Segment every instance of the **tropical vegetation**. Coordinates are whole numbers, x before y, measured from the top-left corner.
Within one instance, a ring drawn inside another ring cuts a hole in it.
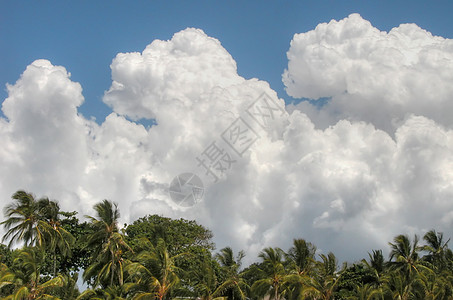
[[[389,257],[385,257],[380,249],[370,251],[368,257],[352,263],[340,263],[333,253],[320,253],[312,243],[300,238],[294,239],[293,244],[287,251],[277,247],[263,248],[254,263],[247,266],[242,265],[246,253],[226,247],[216,251],[211,231],[194,221],[182,219],[177,220],[155,215],[146,216],[120,227],[120,212],[117,204],[105,199],[93,206],[94,215],[79,220],[76,212],[61,211],[58,202],[45,197],[37,199],[31,192],[18,191],[12,195],[11,203],[4,208],[4,221],[0,223],[5,231],[0,248],[0,299],[7,299],[186,299],[212,300],[217,299],[260,299],[283,300],[313,299],[453,299],[453,252],[448,246],[449,240],[440,232],[429,230],[421,239],[417,236],[397,235],[389,244]]]

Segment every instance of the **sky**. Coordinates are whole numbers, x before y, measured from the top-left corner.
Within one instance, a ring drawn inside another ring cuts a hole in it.
[[[317,245],[320,253],[332,251],[343,261],[361,260],[373,249],[388,250],[388,242],[398,234],[421,235],[432,228],[453,237],[453,21],[450,16],[453,3],[439,0],[435,6],[423,1],[81,1],[0,1],[0,141],[0,197],[5,205],[14,192],[21,189],[59,200],[64,210],[76,210],[82,215],[93,214],[92,205],[104,198],[119,203],[123,224],[148,214],[158,214],[170,217],[194,219],[211,229],[218,249],[228,245],[247,252],[247,262],[255,261],[260,250],[269,246],[289,247],[294,238],[304,238]],[[184,173],[197,174],[203,183],[204,195],[197,204],[190,207],[177,206],[167,191],[174,177]],[[245,133],[241,143],[233,139],[235,130]]]

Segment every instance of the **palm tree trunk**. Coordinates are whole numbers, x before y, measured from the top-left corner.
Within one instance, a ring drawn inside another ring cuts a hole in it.
[[[54,248],[53,255],[53,272],[55,278],[56,276],[56,251]]]
[[[115,259],[113,251],[111,251],[112,258],[111,265],[111,275],[110,286],[113,286],[114,274],[114,259]]]

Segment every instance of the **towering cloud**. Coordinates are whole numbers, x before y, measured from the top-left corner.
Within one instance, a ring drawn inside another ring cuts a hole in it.
[[[7,203],[7,199],[19,188],[29,189],[37,194],[50,193],[65,198],[75,194],[84,174],[84,167],[89,159],[89,153],[85,120],[77,114],[77,109],[84,101],[80,84],[71,81],[65,68],[54,66],[46,60],[35,60],[25,71],[15,85],[7,85],[9,97],[2,103],[2,110],[7,119],[0,119],[0,170],[0,186],[2,203]],[[76,203],[76,208],[81,209]]]
[[[187,29],[177,33],[168,41],[155,40],[141,53],[119,53],[112,63],[112,85],[103,98],[113,111],[101,125],[78,115],[77,108],[83,101],[82,90],[65,69],[42,59],[32,63],[14,85],[8,86],[9,95],[1,107],[7,119],[0,119],[0,196],[7,200],[13,192],[20,188],[61,200],[63,209],[89,214],[94,203],[105,198],[118,202],[125,223],[149,213],[196,219],[213,230],[218,247],[228,246],[248,252],[249,263],[264,246],[289,246],[294,238],[302,237],[314,243],[323,251],[333,251],[342,259],[358,259],[374,248],[385,248],[393,236],[400,233],[419,233],[434,227],[451,237],[453,218],[453,133],[448,113],[453,93],[447,82],[451,75],[452,41],[433,36],[414,25],[402,25],[388,33],[378,31],[356,14],[341,21],[321,24],[313,31],[295,36],[288,54],[289,64],[284,79],[289,94],[296,97],[333,97],[324,107],[316,107],[306,102],[284,109],[284,103],[266,83],[257,79],[244,79],[237,72],[235,61],[219,42],[198,29]],[[196,173],[203,181],[205,192],[203,201],[190,208],[179,207],[171,199],[167,189],[174,176],[185,172]],[[220,150],[226,172],[216,180],[199,161],[208,150]],[[248,136],[241,149],[232,147],[228,139],[237,124],[248,127]],[[156,125],[148,128],[134,122],[142,118],[155,120]],[[269,126],[260,126],[266,113]]]
[[[353,14],[343,20],[320,24],[313,30],[305,33],[295,34],[288,52],[288,69],[282,74],[287,93],[294,97],[318,98],[331,97],[330,101],[320,110],[315,110],[306,103],[301,105],[320,126],[332,125],[341,119],[360,120],[373,123],[374,125],[391,133],[400,125],[409,114],[423,115],[435,120],[445,126],[452,127],[453,121],[451,117],[453,88],[453,41],[435,36],[413,24],[403,24],[387,33],[380,31],[358,15]]]

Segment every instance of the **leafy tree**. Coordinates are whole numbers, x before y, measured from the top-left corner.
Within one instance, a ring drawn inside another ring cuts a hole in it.
[[[196,222],[183,219],[176,220],[156,215],[150,215],[141,218],[126,227],[125,232],[127,241],[135,252],[140,251],[135,247],[141,238],[147,238],[155,247],[160,239],[164,240],[168,251],[171,256],[175,256],[175,265],[182,271],[178,274],[181,282],[181,288],[192,290],[191,282],[194,280],[190,277],[197,272],[202,266],[206,252],[214,251],[214,244],[212,241],[212,232]],[[182,253],[187,253],[191,256],[177,256]]]
[[[11,265],[12,262],[11,249],[10,249],[5,245],[4,244],[0,244],[0,263],[2,263],[6,265]]]
[[[168,247],[168,251],[173,255],[189,251],[195,247],[210,250],[214,250],[214,244],[211,239],[212,239],[213,235],[211,231],[200,225],[195,221],[191,221],[183,219],[176,220],[156,215],[148,215],[150,216],[142,217],[126,227],[125,231],[127,238],[127,240],[133,247],[134,243],[134,239],[145,237],[151,241],[153,245],[157,245],[158,239],[163,239]]]
[[[340,278],[338,280],[337,289],[340,291],[336,293],[337,298],[343,299],[347,299],[354,296],[361,295],[360,297],[364,297],[366,295],[371,296],[371,290],[373,290],[373,284],[375,281],[375,275],[372,269],[368,268],[362,263],[357,263],[359,264],[354,264],[343,271]]]
[[[57,202],[44,198],[37,199],[30,193],[19,191],[12,196],[13,202],[5,207],[5,220],[1,224],[7,229],[2,241],[8,241],[8,246],[0,243],[0,299],[146,299],[199,298],[203,300],[250,299],[257,300],[264,297],[277,300],[328,299],[453,299],[453,253],[442,233],[431,230],[423,236],[426,245],[420,246],[416,235],[412,241],[405,235],[397,235],[390,244],[389,262],[385,260],[381,250],[374,250],[368,254],[369,258],[338,270],[338,261],[333,253],[319,255],[320,260],[315,260],[316,247],[302,239],[295,239],[293,245],[286,253],[279,248],[266,248],[261,251],[259,261],[242,270],[241,262],[245,254],[241,251],[236,256],[230,247],[223,248],[213,257],[211,253],[214,248],[211,232],[195,222],[182,219],[175,220],[154,215],[141,218],[120,231],[118,226],[119,212],[116,204],[106,200],[95,205],[96,215],[81,223],[74,212],[61,212]],[[80,294],[76,284],[80,268],[85,270],[83,277],[92,288]],[[22,243],[23,247],[12,251],[10,246]]]
[[[63,257],[61,256],[58,257],[58,269],[64,273],[68,272],[72,274],[88,268],[90,264],[90,259],[93,255],[91,249],[87,246],[89,237],[94,233],[93,227],[87,222],[80,223],[79,219],[76,216],[78,212],[61,212],[61,215],[65,217],[61,219],[61,226],[74,237],[76,242],[71,245],[71,251],[72,255]]]
[[[265,274],[262,272],[263,266],[262,262],[256,262],[254,263],[253,263],[247,267],[242,271],[242,276],[246,282],[250,287],[253,287],[253,284],[257,281],[265,278]],[[257,295],[252,292],[252,288],[249,297],[250,298],[254,300],[258,300],[259,298]]]

